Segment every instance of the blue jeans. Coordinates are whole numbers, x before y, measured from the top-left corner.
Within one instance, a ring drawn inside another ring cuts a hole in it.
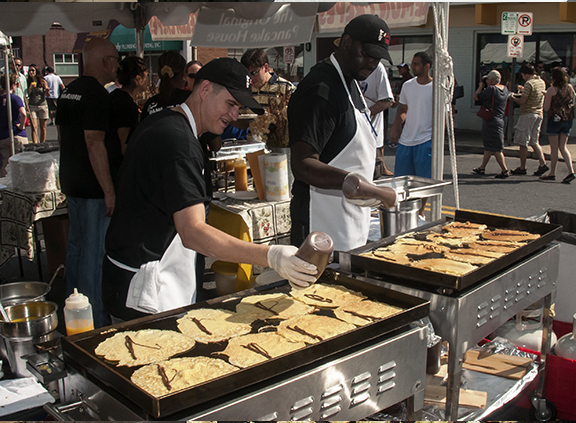
[[[66,265],[66,296],[70,295],[76,287],[82,295],[87,296],[92,306],[95,329],[110,324],[109,316],[102,303],[102,262],[105,252],[104,244],[106,231],[111,218],[105,216],[106,207],[103,199],[94,199],[74,197],[67,197],[69,220],[69,232]]]

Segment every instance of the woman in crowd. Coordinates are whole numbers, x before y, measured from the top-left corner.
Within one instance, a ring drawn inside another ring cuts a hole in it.
[[[159,57],[158,62],[159,76],[160,80],[158,93],[146,101],[142,113],[141,119],[167,108],[171,108],[184,102],[190,94],[190,91],[183,90],[186,83],[186,60],[177,52],[169,51],[164,53]]]
[[[575,115],[574,106],[574,90],[572,86],[569,82],[569,77],[566,71],[560,67],[552,68],[551,75],[552,86],[546,91],[544,102],[544,110],[548,112],[546,131],[549,138],[551,159],[550,170],[548,174],[539,177],[543,180],[555,180],[556,168],[558,160],[558,150],[562,154],[568,170],[568,175],[563,179],[562,183],[568,184],[575,178],[571,155],[567,147],[567,143],[573,123]]]
[[[473,169],[473,172],[480,175],[485,175],[485,168],[493,154],[502,171],[494,177],[502,179],[509,177],[510,173],[506,166],[504,154],[503,155],[504,143],[505,109],[507,100],[510,94],[507,88],[500,83],[501,79],[501,75],[497,70],[493,70],[487,74],[486,80],[481,82],[474,95],[475,100],[481,102],[482,106],[492,109],[493,115],[490,121],[483,120],[482,125],[482,133],[484,148],[484,155],[481,165],[477,168]]]
[[[27,79],[28,89],[28,104],[30,113],[30,117],[32,129],[32,142],[35,143],[37,142],[44,143],[46,139],[46,127],[49,114],[48,105],[46,100],[50,93],[48,85],[46,81],[36,66],[33,64],[29,66]]]
[[[16,87],[18,77],[12,72],[9,76],[9,81],[10,87],[6,90],[6,80],[5,75],[0,75],[0,84],[2,88],[2,96],[0,96],[0,177],[5,177],[7,173],[6,168],[9,159],[12,155],[12,142],[10,136],[10,125],[12,125],[14,138],[14,149],[15,153],[21,152],[24,144],[28,143],[27,135],[25,130],[26,114],[25,106],[19,96],[14,94]],[[12,122],[8,123],[8,118],[7,107],[11,107],[12,117]]]

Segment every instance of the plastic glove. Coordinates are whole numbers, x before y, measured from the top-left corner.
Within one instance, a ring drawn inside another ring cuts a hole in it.
[[[317,267],[313,264],[307,262],[295,256],[295,253],[299,250],[295,247],[286,245],[271,245],[267,254],[267,258],[269,266],[280,274],[282,277],[287,279],[294,288],[304,288],[314,283],[318,278],[313,275],[317,275]]]
[[[387,208],[396,206],[398,199],[392,189],[388,188],[379,188],[373,183],[360,174],[351,172],[344,179],[342,190],[344,194],[344,197],[348,203],[361,207],[377,207],[382,205]],[[390,193],[386,193],[382,190],[390,190]],[[393,198],[389,197],[393,194]],[[366,191],[366,193],[361,192]]]

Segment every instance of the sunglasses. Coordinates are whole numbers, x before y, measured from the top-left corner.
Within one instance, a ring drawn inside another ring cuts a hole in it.
[[[188,73],[188,75],[187,76],[192,79],[194,79],[196,77],[197,73]]]
[[[256,70],[249,72],[251,76],[253,76],[257,75],[264,66],[261,67]]]

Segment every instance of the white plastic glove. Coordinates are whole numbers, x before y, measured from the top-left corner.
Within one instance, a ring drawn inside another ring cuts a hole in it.
[[[314,283],[318,278],[313,275],[317,275],[317,267],[313,264],[307,262],[295,256],[295,254],[298,250],[295,246],[283,245],[271,245],[268,251],[267,256],[269,267],[277,271],[282,277],[287,279],[294,288],[304,288]]]

